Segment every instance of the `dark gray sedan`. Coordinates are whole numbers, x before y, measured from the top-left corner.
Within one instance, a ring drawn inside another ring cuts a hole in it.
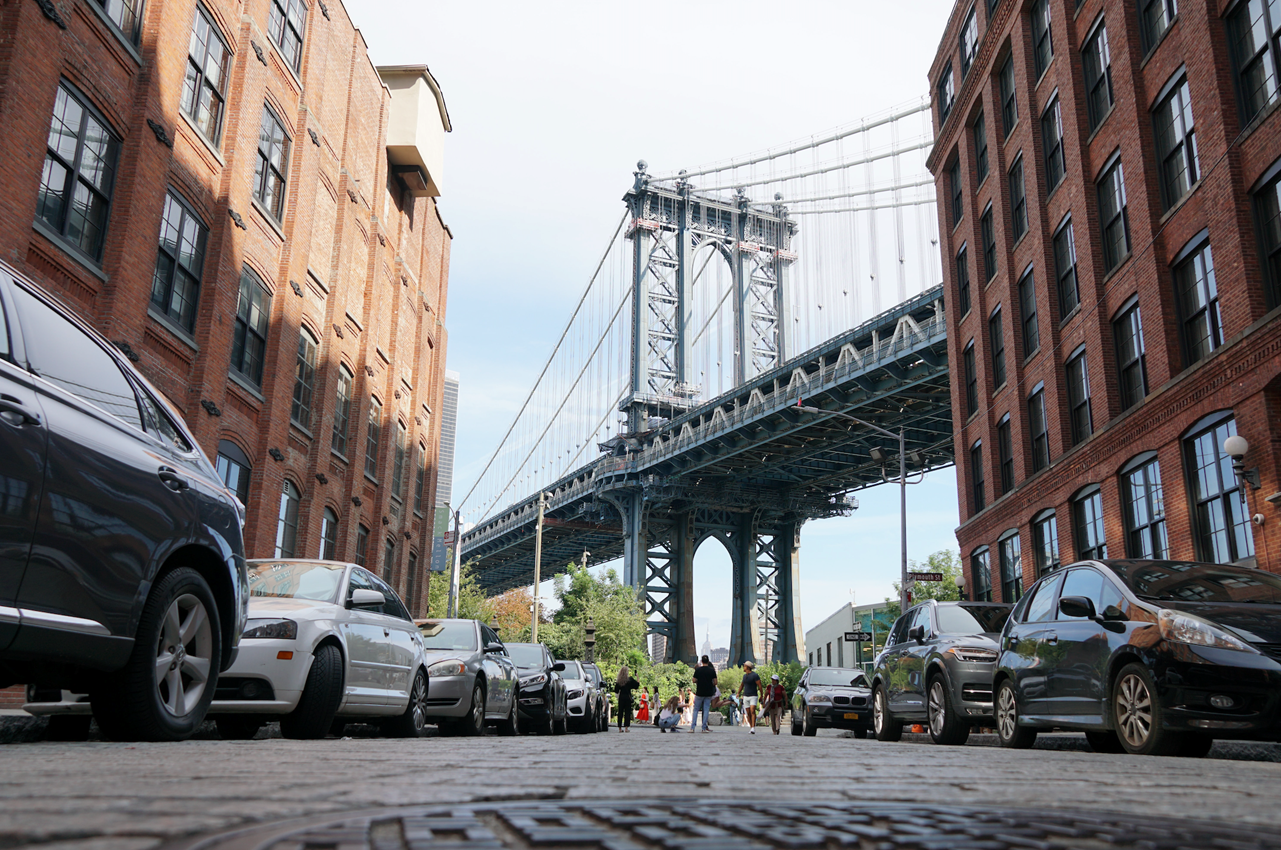
[[[811,667],[806,670],[793,694],[791,717],[791,731],[793,735],[815,736],[818,728],[835,728],[852,730],[857,738],[865,738],[872,722],[871,692],[868,680],[862,670],[830,667]]]
[[[500,734],[513,735],[518,732],[517,669],[500,638],[487,626],[475,620],[457,619],[417,620],[423,638],[429,685],[427,704],[427,716],[437,723],[440,734],[483,735],[487,724],[495,725]]]

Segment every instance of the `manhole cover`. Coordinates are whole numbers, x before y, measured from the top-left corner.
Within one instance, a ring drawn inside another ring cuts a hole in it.
[[[1147,850],[1281,848],[1281,839],[1271,830],[1174,819],[1095,812],[907,804],[786,804],[707,799],[638,801],[525,801],[371,810],[288,821],[170,843],[165,850],[443,850],[447,848],[571,848],[618,850],[630,848],[690,848],[694,850],[762,850],[766,848],[858,848],[862,850],[960,850],[1138,848]]]

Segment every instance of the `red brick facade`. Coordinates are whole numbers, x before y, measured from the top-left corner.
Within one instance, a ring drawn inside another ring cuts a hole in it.
[[[425,609],[446,344],[445,313],[451,235],[431,197],[413,197],[392,171],[386,150],[391,95],[340,0],[306,0],[297,70],[270,31],[273,0],[136,0],[141,16],[136,39],[112,22],[95,0],[9,1],[0,5],[0,120],[6,154],[0,167],[0,249],[5,257],[85,316],[122,349],[136,353],[138,367],[181,409],[211,459],[228,440],[251,460],[246,543],[249,557],[272,557],[286,480],[300,493],[295,555],[318,557],[323,511],[337,515],[336,558],[353,559],[358,524],[369,530],[365,563],[398,587],[417,614]],[[39,220],[38,204],[52,114],[60,86],[71,86],[121,141],[100,261],[79,253]],[[151,303],[162,218],[168,195],[176,196],[208,231],[198,300],[189,330]],[[222,90],[227,105],[219,139],[206,138],[182,106],[193,26],[205,14],[231,53]],[[247,267],[271,294],[260,386],[230,375],[242,274]],[[279,217],[254,197],[264,107],[280,118],[290,145]],[[291,421],[301,328],[318,342],[308,428]],[[330,450],[340,364],[353,376],[346,456]],[[382,420],[375,475],[365,475],[366,430],[373,397],[381,404]],[[408,432],[401,492],[390,492],[398,423]],[[419,446],[426,449],[421,511],[414,510]]]
[[[1121,0],[1047,0],[1051,57],[1036,76],[1043,7],[1035,0],[967,0],[956,5],[930,73],[937,141],[928,164],[936,178],[947,304],[961,526],[956,530],[971,590],[985,583],[975,572],[988,546],[992,599],[1003,598],[998,541],[1017,530],[1023,588],[1037,575],[1032,518],[1053,509],[1062,564],[1077,559],[1085,543],[1072,501],[1086,487],[1100,488],[1104,536],[1109,557],[1138,556],[1126,501],[1135,491],[1124,482],[1128,462],[1154,452],[1159,465],[1168,558],[1215,559],[1194,500],[1209,491],[1196,481],[1187,441],[1207,416],[1228,414],[1250,446],[1243,465],[1259,473],[1261,488],[1246,487],[1250,514],[1262,516],[1261,526],[1245,521],[1239,532],[1253,543],[1253,560],[1240,550],[1240,559],[1281,573],[1281,499],[1266,500],[1281,489],[1281,310],[1277,310],[1281,270],[1270,268],[1261,202],[1281,156],[1279,96],[1244,122],[1226,19],[1239,5],[1227,0],[1181,0],[1160,37],[1146,39],[1139,12],[1173,11],[1174,2]],[[1175,271],[1183,253],[1207,241],[1212,248],[1223,344],[1200,360],[1186,353]],[[1164,203],[1154,109],[1182,74],[1186,74],[1200,168],[1199,179],[1172,204]],[[1107,269],[1097,183],[1118,155],[1123,167],[1129,249]],[[1146,380],[1140,401],[1127,408],[1122,396],[1116,321],[1137,297],[1146,354]],[[1083,47],[1104,27],[1109,49],[1113,104],[1091,125]],[[1054,237],[1070,215],[1075,241],[1079,305],[1061,316]],[[1073,438],[1066,362],[1083,349],[1088,370],[1091,433]],[[1051,187],[1042,118],[1057,96],[1061,105],[1064,178]],[[1028,396],[1043,383],[1050,464],[1035,471]],[[1028,269],[1033,275],[1039,347],[1026,356],[1018,283]],[[1010,171],[1022,154],[1028,231],[1016,240]],[[995,386],[989,318],[999,305],[1007,380]],[[996,274],[987,282],[980,219],[990,202],[995,232]],[[1007,57],[1012,63],[1017,120],[1005,136],[1001,78]],[[999,421],[1010,416],[1012,489],[1002,493]],[[976,14],[977,46],[972,65],[962,79],[961,35],[971,10]],[[974,122],[983,112],[990,173],[980,182]],[[971,309],[963,313],[956,255],[967,244]],[[977,409],[969,413],[964,351],[973,340]],[[954,74],[955,103],[942,121],[939,83],[948,72]],[[959,162],[961,217],[953,215],[951,167]],[[983,473],[986,506],[976,506],[975,471]],[[981,471],[970,460],[975,442],[980,443]]]

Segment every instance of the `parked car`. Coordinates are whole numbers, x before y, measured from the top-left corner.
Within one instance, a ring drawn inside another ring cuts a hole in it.
[[[883,651],[877,657],[872,677],[873,697],[873,723],[878,741],[894,741],[900,739],[904,722],[926,723],[933,742],[940,744],[964,744],[973,725],[992,725],[992,676],[998,654],[997,638],[1013,606],[1001,603],[967,602],[941,602],[929,600],[909,610],[895,622]]]
[[[0,262],[0,558],[0,688],[23,682],[47,691],[86,693],[103,734],[115,739],[178,740],[191,736],[205,718],[221,672],[233,662],[246,616],[243,507],[225,486],[174,406],[130,365],[129,359],[54,298]]]
[[[791,731],[794,736],[814,736],[819,728],[835,728],[852,730],[857,738],[865,738],[872,722],[871,689],[865,674],[861,670],[829,667],[810,667],[805,670],[793,694],[791,710]]]
[[[597,721],[594,712],[595,689],[584,667],[580,662],[572,660],[557,660],[553,668],[564,678],[566,691],[567,722],[571,730],[579,733],[598,732]]]
[[[587,672],[595,692],[594,715],[597,731],[608,731],[610,719],[611,692],[605,681],[604,677],[597,665],[593,663],[584,663],[584,668]]]
[[[221,678],[210,711],[223,738],[252,738],[264,723],[278,718],[285,738],[318,739],[352,721],[379,723],[385,735],[419,737],[427,725],[428,680],[422,636],[395,591],[379,578],[358,565],[325,560],[271,559],[249,561],[249,617],[237,659]]]
[[[521,728],[544,734],[565,734],[567,725],[566,685],[560,673],[555,670],[555,662],[547,647],[540,643],[510,643],[506,645],[510,657],[518,667],[519,683],[518,707],[522,718]]]
[[[501,735],[514,735],[518,732],[517,668],[497,634],[486,625],[472,619],[432,619],[416,621],[422,636],[429,684],[426,715],[436,723],[441,734],[483,735],[488,722],[495,726]]]
[[[1000,637],[1001,652],[995,675],[997,732],[1003,747],[1030,747],[1039,731],[1056,727],[1083,731],[1096,751],[1200,757],[1208,752],[1215,738],[1281,740],[1281,577],[1258,569],[1202,563],[1155,560],[1082,561],[1042,577],[1018,605]]]

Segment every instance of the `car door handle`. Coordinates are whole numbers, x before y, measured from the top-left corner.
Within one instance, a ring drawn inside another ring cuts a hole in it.
[[[13,425],[18,426],[30,424],[37,426],[41,424],[41,417],[37,414],[27,410],[19,399],[6,395],[0,395],[0,416],[2,416]]]
[[[1044,640],[1046,644],[1053,645],[1057,645],[1058,641],[1058,635],[1055,633],[1046,633]]]
[[[157,471],[158,476],[165,486],[175,492],[177,492],[187,489],[189,485],[186,479],[179,475],[176,470],[166,466],[161,466]]]
[[[390,630],[384,628],[384,636],[389,638],[390,634]]]

